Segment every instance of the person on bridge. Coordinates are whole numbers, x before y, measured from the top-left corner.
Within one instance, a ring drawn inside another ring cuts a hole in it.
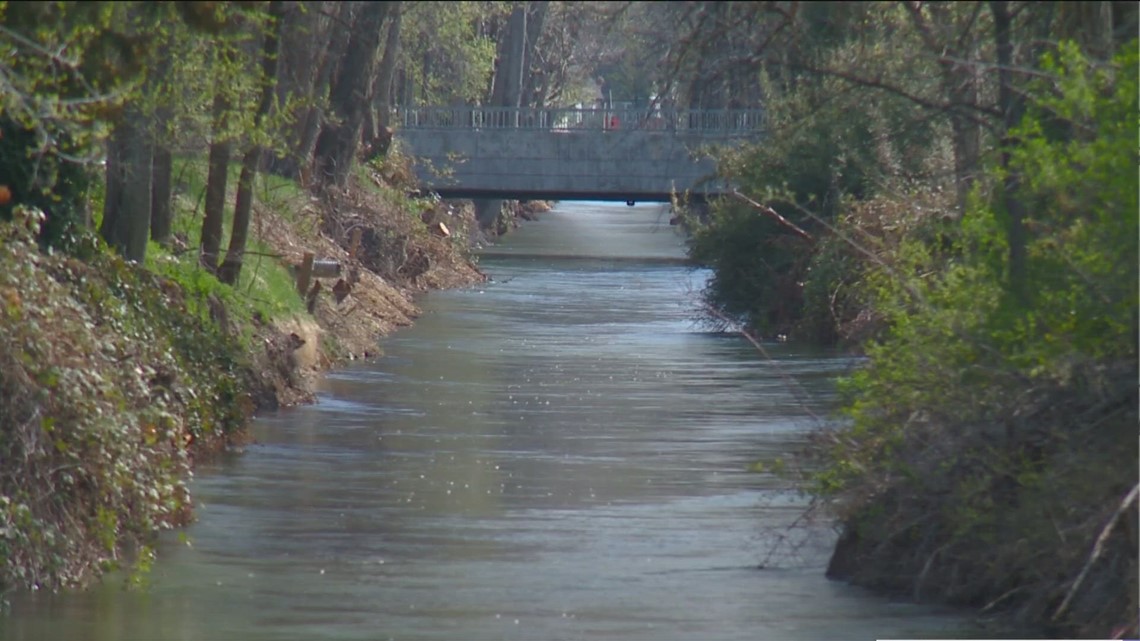
[[[609,125],[609,129],[613,130],[617,130],[619,127],[619,120],[616,115],[612,115],[610,119]]]

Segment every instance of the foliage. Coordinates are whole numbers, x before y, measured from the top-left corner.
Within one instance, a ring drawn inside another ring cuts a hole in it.
[[[1096,66],[1070,43],[1045,58],[1025,120],[1012,133],[1009,168],[1023,177],[1017,196],[1029,204],[1027,254],[1028,299],[1013,295],[1009,284],[1003,170],[994,167],[946,252],[915,238],[904,238],[885,262],[869,270],[865,285],[890,328],[884,339],[868,344],[869,366],[845,382],[850,426],[823,437],[828,465],[816,478],[817,490],[834,499],[848,530],[837,557],[855,569],[843,573],[864,583],[978,605],[991,604],[1013,609],[1028,621],[1049,621],[1065,634],[1100,635],[1134,618],[1136,578],[1135,533],[1116,532],[1114,513],[1135,481],[1137,290],[1137,49],[1133,42],[1111,66]],[[1082,584],[1075,579],[1088,566],[1094,539],[1108,535],[1108,556]]]
[[[480,26],[484,21],[505,15],[509,10],[504,2],[457,2],[437,5],[409,3],[404,19],[403,67],[408,81],[416,84],[415,99],[418,104],[430,105],[477,102],[484,98],[494,69],[496,47],[493,39],[481,31]]]
[[[202,267],[193,251],[177,250],[152,243],[146,262],[147,268],[178,283],[189,295],[187,303],[189,309],[203,319],[209,319],[208,298],[213,296],[223,303],[231,316],[233,326],[248,332],[252,325],[249,321],[257,315],[268,320],[305,312],[303,302],[296,292],[293,277],[281,260],[270,255],[270,248],[259,236],[250,240],[252,248],[258,255],[249,259],[251,269],[243,270],[241,280],[234,286],[225,285]],[[205,188],[207,165],[200,156],[187,156],[176,161],[174,173],[179,180],[175,190],[173,231],[185,248],[198,247],[200,237],[199,198]],[[256,188],[260,204],[286,216],[300,208],[299,203],[308,202],[308,197],[293,181],[263,173]],[[234,164],[230,168],[231,178],[235,178],[240,168]],[[292,221],[300,227],[305,221],[299,217]],[[227,220],[232,214],[232,209],[226,208]]]
[[[88,233],[71,250],[82,258],[41,254],[31,240],[40,219],[34,211],[21,209],[14,224],[5,224],[0,232],[0,286],[4,331],[0,335],[0,480],[0,590],[24,587],[53,589],[83,582],[120,563],[132,563],[130,549],[138,549],[140,562],[149,559],[147,548],[156,530],[186,523],[190,506],[185,484],[192,448],[209,448],[242,424],[251,408],[241,382],[243,367],[231,338],[186,310],[181,289],[109,253]]]
[[[269,331],[271,321],[305,312],[289,269],[267,247],[272,230],[255,229],[254,257],[231,288],[198,265],[199,209],[207,171],[200,154],[207,140],[232,142],[237,149],[278,150],[292,144],[274,113],[297,115],[297,106],[323,105],[331,73],[291,85],[296,92],[268,92],[280,78],[264,77],[257,63],[271,17],[262,3],[0,2],[0,167],[0,365],[0,593],[15,588],[48,589],[84,584],[112,566],[133,566],[132,582],[152,563],[151,539],[157,530],[186,523],[191,503],[185,485],[192,459],[238,437],[255,403],[293,384],[295,339]],[[89,230],[123,206],[122,193],[132,194],[129,219],[132,233],[149,224],[159,198],[171,199],[173,235],[150,242],[137,264],[118,257]],[[253,196],[298,227],[309,225],[315,241],[322,221],[320,201],[293,181],[263,176]],[[426,233],[426,214],[440,215],[437,204],[407,198],[401,188],[384,190],[400,222],[452,259],[454,247]],[[259,120],[253,108],[261,95],[280,107]],[[276,9],[314,10],[314,3],[274,3]],[[329,44],[314,37],[305,45],[318,52]],[[316,128],[338,123],[317,117]],[[487,74],[489,58],[474,77]],[[329,58],[325,72],[342,62]],[[254,208],[253,227],[263,213]]]
[[[90,165],[97,153],[95,146],[103,132],[100,125],[103,118],[122,104],[122,97],[141,72],[134,59],[140,44],[127,30],[111,28],[123,15],[121,6],[96,3],[0,3],[0,51],[5,52],[0,67],[0,175],[9,192],[8,202],[0,203],[0,219],[11,220],[15,206],[21,204],[46,212],[47,220],[42,228],[41,241],[56,245],[71,225],[84,223],[84,200],[90,178]]]
[[[721,320],[744,323],[762,336],[773,337],[778,334],[786,334],[798,319],[799,295],[798,278],[806,269],[805,241],[786,232],[774,221],[739,203],[723,202],[715,206],[710,223],[695,230],[690,245],[690,257],[700,265],[711,268],[713,273],[702,295],[705,301],[713,310],[710,315],[714,325]]]
[[[789,334],[829,341],[837,337],[837,325],[849,319],[816,314],[827,310],[819,297],[834,292],[849,274],[842,242],[830,237],[842,210],[860,207],[859,203],[915,182],[925,171],[924,167],[940,150],[929,142],[936,133],[915,105],[893,96],[868,96],[846,92],[837,80],[808,78],[790,92],[769,91],[775,98],[768,102],[765,140],[720,152],[718,174],[740,190],[772,204],[781,215],[819,239],[817,243],[808,242],[736,198],[715,203],[709,224],[697,227],[689,255],[715,272],[703,296],[716,317],[724,314],[766,336]],[[804,283],[815,285],[812,315],[804,316]],[[922,162],[901,162],[918,158]]]

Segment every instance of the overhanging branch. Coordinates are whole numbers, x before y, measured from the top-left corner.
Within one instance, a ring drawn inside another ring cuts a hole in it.
[[[785,218],[769,206],[760,203],[744,195],[737,190],[733,190],[732,195],[775,221],[779,224],[810,243],[815,243],[814,238],[807,232],[790,221]]]

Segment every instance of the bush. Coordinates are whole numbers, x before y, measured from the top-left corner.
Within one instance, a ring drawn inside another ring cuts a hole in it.
[[[765,140],[723,153],[717,166],[721,179],[771,206],[788,220],[812,234],[817,242],[809,242],[734,198],[714,203],[711,220],[703,225],[690,221],[695,230],[689,256],[700,265],[713,269],[713,277],[703,295],[713,324],[739,323],[764,336],[783,334],[830,344],[840,337],[839,325],[850,319],[837,317],[830,296],[847,284],[849,263],[843,243],[829,240],[830,228],[851,208],[878,195],[882,187],[906,183],[897,159],[932,153],[930,141],[934,134],[931,119],[918,117],[916,105],[895,97],[856,95],[841,90],[832,79],[802,78],[793,92],[770,91]],[[811,311],[805,311],[805,301],[810,299]]]
[[[38,229],[38,214],[19,211],[15,223],[0,226],[0,374],[0,558],[0,592],[17,587],[54,589],[84,582],[119,564],[147,563],[154,531],[182,524],[189,518],[190,502],[184,483],[193,453],[214,448],[241,426],[252,408],[241,380],[248,368],[233,356],[241,351],[225,333],[186,310],[184,290],[108,252],[91,234],[77,238],[72,250],[85,258],[39,252],[33,239]]]
[[[1034,90],[1038,98],[1013,136],[1009,168],[1023,177],[1017,196],[1029,206],[1025,297],[1015,292],[1008,279],[1006,224],[1000,206],[978,199],[950,241],[950,252],[910,235],[866,277],[867,292],[890,328],[883,340],[868,344],[869,366],[844,382],[850,425],[818,437],[826,467],[815,478],[817,492],[832,499],[846,527],[830,573],[867,585],[1016,613],[1025,623],[1050,625],[1062,634],[1105,635],[1121,624],[1134,626],[1137,598],[1136,531],[1121,524],[1135,523],[1136,464],[1137,274],[1137,55],[1134,43],[1111,69],[1096,69],[1069,45],[1042,66],[1055,80]],[[996,168],[988,173],[988,192],[998,203],[1005,173]]]
[[[22,126],[7,117],[0,117],[0,182],[10,190],[7,202],[0,202],[0,220],[11,221],[15,206],[25,206],[37,209],[47,214],[37,236],[43,246],[61,247],[73,227],[84,225],[88,191],[92,181],[91,170],[78,161],[66,159],[56,152],[39,150],[38,132]],[[66,152],[75,153],[74,149],[62,142],[68,139],[67,132],[55,132]]]

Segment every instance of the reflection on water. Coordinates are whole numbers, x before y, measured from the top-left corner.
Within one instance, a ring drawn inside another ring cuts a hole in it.
[[[257,444],[200,472],[193,486],[201,520],[189,529],[190,547],[166,536],[149,589],[128,593],[112,583],[83,595],[20,595],[0,623],[0,639],[527,639],[795,639],[961,635],[955,616],[928,608],[889,602],[822,578],[830,537],[825,529],[771,557],[772,533],[795,518],[802,501],[770,477],[746,472],[754,459],[792,453],[829,397],[829,378],[852,365],[849,360],[783,345],[771,346],[772,360],[759,359],[745,341],[693,328],[692,296],[708,275],[682,266],[683,246],[656,207],[567,204],[524,228],[482,259],[495,281],[475,289],[432,294],[417,325],[385,341],[386,358],[329,375],[318,405],[263,417],[253,426]]]

